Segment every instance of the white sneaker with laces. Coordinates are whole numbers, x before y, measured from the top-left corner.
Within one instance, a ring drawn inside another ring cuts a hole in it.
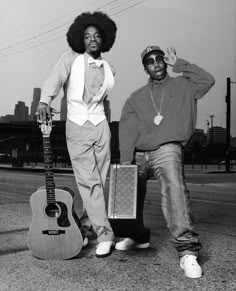
[[[85,248],[88,244],[88,238],[86,237],[85,236],[83,240],[83,244],[82,248]]]
[[[103,258],[101,257],[105,257],[109,255],[110,255],[111,252],[114,245],[114,242],[112,241],[103,241],[105,242],[101,242],[97,245],[96,252],[96,257]]]
[[[186,255],[180,258],[180,266],[185,272],[185,276],[191,278],[198,278],[202,277],[202,269],[200,265],[199,265],[197,261],[197,257],[193,255]]]
[[[144,249],[149,247],[150,245],[150,243],[149,242],[145,243],[140,243],[133,240],[129,238],[125,238],[125,239],[121,241],[116,243],[115,248],[117,250],[123,250],[140,249]]]

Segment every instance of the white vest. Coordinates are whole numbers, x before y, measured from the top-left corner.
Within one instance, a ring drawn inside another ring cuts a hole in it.
[[[87,105],[83,100],[83,94],[85,86],[85,72],[84,55],[80,54],[74,61],[71,70],[70,76],[68,81],[67,94],[67,118],[71,121],[81,126],[88,120],[95,125],[99,124],[102,121],[107,118],[105,117],[103,101],[108,92],[114,85],[114,78],[112,72],[108,63],[103,59],[104,73],[104,80],[103,84],[97,93],[93,98],[91,102]]]

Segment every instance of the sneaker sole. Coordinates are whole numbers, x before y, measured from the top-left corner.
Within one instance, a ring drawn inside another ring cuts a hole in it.
[[[99,258],[103,258],[109,256],[114,248],[114,245],[112,245],[110,249],[110,252],[105,254],[96,254],[96,257]]]
[[[137,249],[135,250],[141,249],[145,249],[150,247],[150,243],[144,243],[146,244],[142,244],[141,246],[136,245],[135,247],[135,245],[128,247],[123,247],[125,248],[120,247],[116,247],[115,245],[115,249],[118,250],[124,251],[128,250]]]
[[[191,276],[185,273],[185,275],[187,278],[196,279],[203,277],[202,276],[202,274],[198,275],[200,274],[196,275],[193,275]]]
[[[184,269],[185,276],[192,279],[196,279],[201,278],[203,274],[202,275],[202,271],[200,274],[193,275],[191,276],[185,272],[184,268],[182,264],[180,264],[180,267],[183,271]]]
[[[89,242],[87,238],[85,240],[84,238],[82,249],[86,248],[87,247]]]
[[[98,258],[103,258],[109,256],[111,254],[111,250],[109,253],[105,254],[100,254],[102,255],[96,254],[97,259]]]

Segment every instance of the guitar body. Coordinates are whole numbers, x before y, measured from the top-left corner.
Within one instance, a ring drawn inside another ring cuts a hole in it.
[[[52,127],[52,120],[49,119],[40,125],[43,136],[44,164],[45,164],[45,187],[40,187],[36,192],[31,195],[30,202],[33,216],[29,231],[28,233],[27,242],[29,248],[35,256],[42,259],[63,260],[74,257],[81,251],[83,244],[83,238],[80,230],[81,224],[74,210],[73,201],[74,193],[70,188],[61,186],[55,186],[53,175],[53,156],[50,141],[50,135]]]
[[[47,195],[45,187],[41,187],[36,192],[31,195],[30,202],[33,215],[32,222],[28,234],[27,242],[29,248],[36,257],[43,259],[55,259],[62,260],[71,258],[77,255],[83,247],[83,238],[80,229],[80,223],[73,207],[73,191],[66,187],[55,187],[55,204],[47,204]]]

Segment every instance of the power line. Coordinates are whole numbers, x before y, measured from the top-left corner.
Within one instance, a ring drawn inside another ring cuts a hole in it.
[[[54,32],[54,33],[50,35],[48,34],[42,35],[41,39],[34,40],[33,38],[29,43],[28,41],[26,42],[24,41],[16,47],[13,47],[3,52],[0,52],[0,56],[5,56],[13,54],[19,52],[27,50],[25,49],[29,49],[33,48],[39,44],[43,43],[44,41],[48,42],[48,40],[53,38],[57,36],[57,37],[61,37],[63,32],[64,35],[66,31],[66,28],[62,28],[62,30],[58,30]]]
[[[13,50],[16,46],[18,48],[19,45],[25,45],[25,43],[30,42],[42,36],[50,33],[56,30],[66,26],[66,25],[71,24],[71,21],[68,21],[51,29],[46,31],[46,32],[41,33],[26,39],[19,42],[6,47],[0,49],[0,53],[3,52],[3,55],[0,55],[1,56],[5,56],[4,53],[8,53],[8,51],[12,49],[13,47]],[[114,1],[110,1],[110,2],[95,9],[95,11],[103,8],[112,4],[113,3],[119,1],[117,0],[112,0]],[[85,10],[84,6],[83,9]],[[80,10],[82,9],[81,7]],[[76,11],[75,9],[74,12]],[[96,0],[95,2],[97,2]]]
[[[22,44],[23,43],[27,43],[25,42],[31,41],[35,39],[36,39],[41,36],[49,33],[59,28],[64,26],[69,23],[71,22],[67,22],[67,23],[61,25],[47,31],[39,34],[35,36],[29,38],[17,43],[4,48],[0,49],[0,52],[6,50],[10,49],[14,47]]]
[[[47,32],[42,33],[30,38],[8,47],[8,51],[3,52],[1,56],[7,56],[18,52],[22,52],[29,49],[37,47],[41,45],[49,43],[62,37],[64,37],[65,33],[68,29],[64,27],[66,23],[70,24],[71,22],[72,21],[65,23],[47,31]],[[106,11],[107,12],[109,12],[119,7],[124,5],[123,1],[122,3]],[[31,43],[33,41],[40,36],[42,36],[46,38],[45,40],[41,39],[39,40],[37,39],[36,42]],[[48,35],[48,33],[54,31],[54,35]],[[24,48],[25,45],[31,45],[30,47]],[[130,0],[125,2],[126,4],[134,0]],[[103,6],[104,7],[112,3],[112,2],[111,2]],[[59,32],[61,35],[56,37],[56,36]],[[99,7],[95,10],[98,10],[102,7]],[[47,37],[52,39],[47,40],[46,41]],[[57,30],[61,28],[64,28],[61,30]],[[113,2],[117,2],[118,0],[113,1]],[[140,3],[141,2],[134,4],[136,5]],[[31,42],[29,43],[25,43],[29,41]],[[14,51],[15,48],[18,51]],[[127,10],[125,9],[124,9],[120,11]],[[10,50],[13,49],[13,51]],[[117,13],[113,14],[114,15]],[[39,42],[42,41],[44,42]],[[0,51],[1,53],[1,48]]]
[[[124,3],[123,1],[122,3],[117,5],[118,6],[113,7],[109,10],[105,11],[107,13],[114,9],[115,9],[123,5]],[[126,4],[133,1],[137,1],[135,0],[128,0],[130,1],[125,1]],[[138,3],[136,5],[140,3],[141,2]],[[144,1],[140,1],[142,2]],[[113,15],[115,15],[114,13]]]
[[[113,14],[112,16],[114,16],[121,13],[122,12],[127,10],[133,7],[138,5],[143,2],[145,1],[143,0],[130,6],[129,7],[119,11],[119,12]]]
[[[0,54],[0,57],[3,57],[12,55],[26,51],[42,45],[47,44],[51,42],[55,41],[65,36],[64,35],[64,34],[54,38],[47,41],[31,44],[31,47],[27,47],[27,48],[16,51],[11,52],[7,51],[3,52],[3,54]],[[41,34],[25,40],[20,43],[24,43],[34,39],[42,35],[44,35],[50,32],[62,27],[71,22],[67,22],[54,28],[47,31],[48,32],[41,33]],[[143,2],[145,1],[143,0],[136,3],[134,4],[124,8],[114,13],[110,15],[113,16],[114,16],[119,14],[138,5]],[[96,9],[95,11],[110,5],[111,4],[118,1],[119,0],[112,0],[114,1],[110,2],[109,3],[97,8]],[[113,7],[109,10],[105,12],[108,12],[117,8],[118,7],[122,6],[124,3],[121,4],[116,6],[117,7]],[[126,4],[132,1],[132,0],[128,1],[126,1]],[[19,43],[17,44],[13,45],[15,46],[21,44]],[[19,47],[18,47],[14,49],[19,49]],[[57,34],[58,32],[58,31],[56,32]],[[50,36],[48,37],[53,37],[51,36]],[[63,32],[61,31],[60,31],[59,32]]]

